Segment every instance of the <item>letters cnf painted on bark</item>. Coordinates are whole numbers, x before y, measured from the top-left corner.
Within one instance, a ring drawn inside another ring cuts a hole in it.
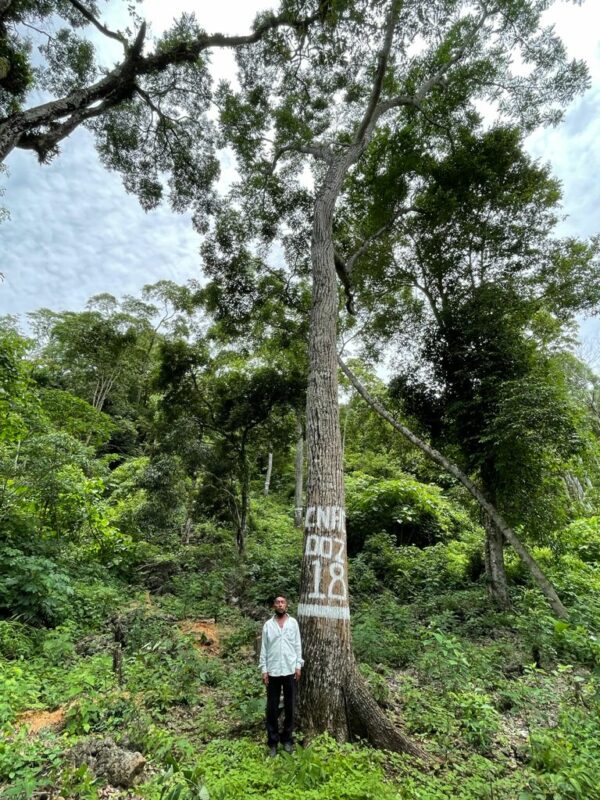
[[[306,599],[311,602],[299,604],[298,615],[339,619],[349,618],[345,557],[345,512],[341,506],[314,507],[307,508],[305,521],[306,537],[304,554],[311,569],[312,579]]]

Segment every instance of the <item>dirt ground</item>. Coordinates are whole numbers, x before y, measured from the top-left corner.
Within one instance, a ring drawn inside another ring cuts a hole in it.
[[[214,620],[201,620],[187,619],[178,623],[178,627],[182,633],[192,636],[197,647],[203,651],[216,656],[220,654],[220,637]]]

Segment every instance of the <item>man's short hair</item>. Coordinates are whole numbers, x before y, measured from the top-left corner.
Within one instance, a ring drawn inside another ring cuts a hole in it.
[[[286,596],[282,594],[277,594],[273,599],[273,605],[277,599],[281,598],[285,600],[287,603],[287,598]]]

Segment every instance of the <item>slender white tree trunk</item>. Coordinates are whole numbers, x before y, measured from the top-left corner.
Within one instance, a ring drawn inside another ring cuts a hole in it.
[[[266,473],[264,487],[264,495],[268,496],[270,489],[270,485],[272,472],[273,460],[273,454],[271,450],[268,454],[267,470]]]

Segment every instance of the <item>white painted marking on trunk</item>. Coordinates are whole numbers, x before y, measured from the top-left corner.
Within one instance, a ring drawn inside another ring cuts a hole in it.
[[[319,555],[320,549],[319,537],[314,534],[309,534],[306,539],[305,555],[310,556],[315,556]]]
[[[330,530],[330,517],[332,510],[335,517],[335,507],[327,507],[323,508],[319,506],[317,508],[317,520],[316,524],[317,528],[326,530]]]
[[[314,571],[313,575],[314,583],[313,591],[308,594],[309,598],[314,599],[325,599],[326,595],[320,591],[322,568],[321,562],[318,559],[314,561],[313,560],[312,564]]]
[[[345,510],[340,506],[329,506],[325,507],[317,506],[311,506],[306,509],[305,522],[305,528],[309,529],[326,530],[324,531],[343,533],[345,532]]]
[[[348,606],[338,606],[300,603],[297,608],[297,613],[299,617],[312,617],[330,619],[350,619],[350,611]]]
[[[344,566],[342,563],[336,562],[332,562],[329,566],[329,572],[331,579],[328,590],[328,598],[346,600],[346,592]]]
[[[343,563],[343,555],[345,547],[345,544],[343,540],[338,538],[334,538],[335,543],[339,545],[339,551],[334,555],[334,560]]]

